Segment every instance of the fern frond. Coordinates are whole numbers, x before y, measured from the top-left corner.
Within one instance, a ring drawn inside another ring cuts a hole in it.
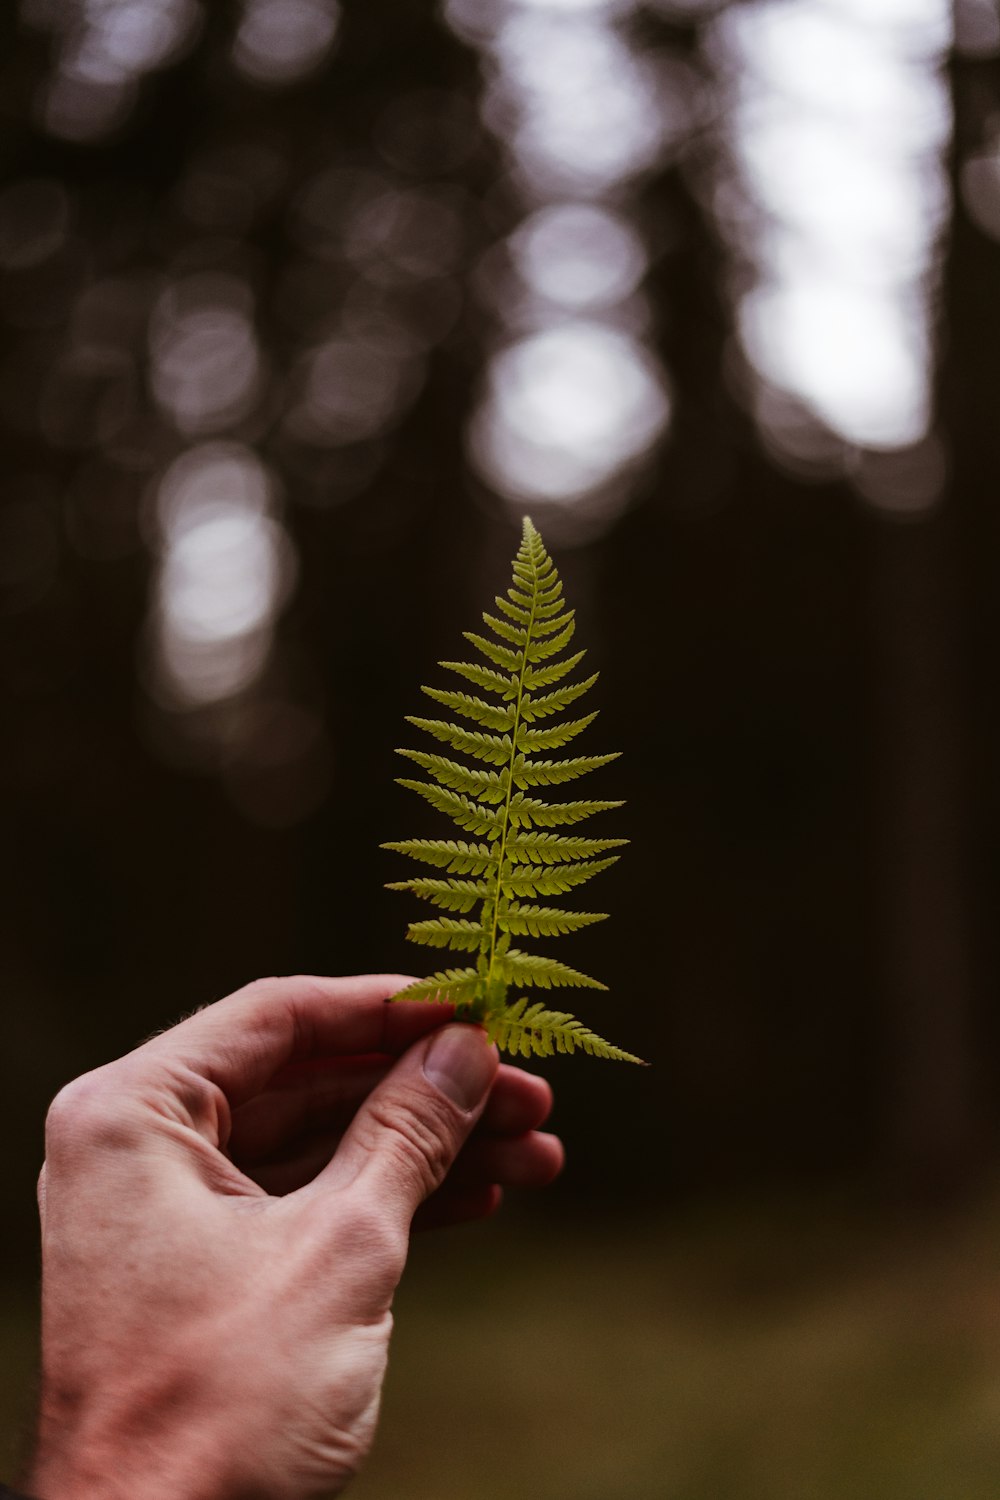
[[[516,647],[523,648],[528,641],[529,635],[527,627],[513,624],[505,620],[484,613],[482,617],[484,622],[503,640],[507,641]]]
[[[531,954],[515,949],[509,949],[496,959],[496,970],[505,982],[534,985],[545,988],[558,987],[582,987],[603,990],[607,988],[603,983],[549,957]]]
[[[597,716],[596,711],[581,719],[571,721],[544,729],[533,729],[518,725],[515,736],[516,751],[523,753],[560,748],[590,725]]]
[[[504,700],[516,697],[518,686],[517,676],[506,676],[494,670],[472,663],[441,661],[441,666],[454,672],[484,690],[498,693]]]
[[[498,919],[500,928],[516,936],[527,935],[538,937],[562,935],[605,919],[608,914],[570,912],[555,908],[511,902]]]
[[[405,749],[397,749],[396,753],[410,759],[433,776],[446,787],[483,800],[488,803],[499,803],[506,797],[509,780],[509,773],[506,768],[501,772],[475,770],[438,755]]]
[[[609,810],[625,805],[620,801],[576,801],[552,804],[517,792],[511,796],[508,806],[509,816],[514,826],[536,826],[544,828],[574,824],[598,812]]]
[[[618,752],[599,756],[579,757],[563,761],[543,760],[529,760],[521,756],[516,757],[513,766],[513,778],[515,786],[521,788],[540,785],[558,785],[611,762],[621,756]]]
[[[593,1056],[642,1064],[641,1059],[605,1041],[567,1013],[549,1010],[540,1002],[527,1006],[526,998],[522,998],[502,1012],[487,1019],[485,1025],[488,1036],[500,1049],[512,1055],[545,1057],[560,1053],[572,1053],[578,1049]]]
[[[524,688],[529,691],[548,686],[564,677],[580,663],[586,654],[584,649],[567,658],[546,667],[534,667],[530,665],[526,668],[524,676]]]
[[[518,864],[584,860],[603,853],[608,849],[622,846],[629,841],[622,839],[596,839],[532,832],[519,832],[507,839],[505,850],[508,858]]]
[[[511,589],[508,599],[501,596],[495,596],[495,602],[498,608],[510,619],[520,625],[527,625],[531,622],[530,599]]]
[[[454,692],[424,687],[420,690],[439,703],[488,728],[502,731],[511,728],[515,722],[516,713],[514,705],[498,706],[487,703],[483,700],[460,692]]]
[[[448,748],[450,754],[406,749],[399,751],[431,779],[398,781],[481,842],[419,838],[384,845],[448,873],[393,882],[391,889],[406,890],[449,914],[409,923],[408,937],[417,943],[476,955],[473,967],[445,970],[410,985],[396,998],[449,1000],[459,1016],[482,1021],[501,1046],[524,1056],[583,1050],[598,1056],[637,1060],[596,1036],[572,1016],[521,1000],[509,1007],[506,996],[511,985],[605,989],[601,982],[555,959],[510,947],[512,937],[557,938],[605,919],[603,913],[570,911],[543,903],[580,885],[613,864],[625,839],[570,835],[548,831],[584,822],[596,813],[622,806],[619,801],[589,799],[554,802],[530,795],[530,788],[563,784],[615,760],[614,754],[538,759],[561,748],[591,725],[597,713],[567,720],[564,711],[596,683],[597,673],[575,683],[566,680],[586,654],[568,651],[576,629],[558,572],[532,523],[526,519],[509,589],[495,598],[498,613],[482,615],[488,634],[463,633],[486,663],[442,662],[488,697],[424,686],[426,696],[478,727],[466,728],[442,718],[410,717],[408,721]]]
[[[463,913],[471,910],[474,905],[481,903],[492,889],[485,880],[436,879],[431,877],[416,877],[409,880],[389,883],[386,888],[392,890],[408,891],[446,910]]]
[[[435,809],[448,815],[463,829],[474,834],[499,837],[502,825],[502,815],[498,810],[474,802],[465,796],[436,785],[405,778],[397,778],[397,783],[423,796]]]
[[[406,716],[406,721],[430,734],[440,741],[448,744],[457,751],[487,763],[506,766],[510,763],[512,752],[512,742],[509,734],[495,735],[470,730],[439,720],[433,720],[415,716]]]
[[[560,711],[588,691],[597,680],[599,674],[595,673],[580,682],[560,688],[551,693],[538,697],[532,697],[527,691],[522,695],[520,705],[521,717],[530,723],[539,718],[545,717]]]
[[[422,980],[416,980],[391,998],[395,1001],[431,1001],[460,1004],[469,1002],[480,980],[478,970],[471,968],[442,970]]]
[[[610,856],[606,858],[585,863],[544,866],[523,865],[514,867],[503,878],[503,889],[513,897],[529,897],[558,895],[588,880],[616,862],[619,856]]]
[[[407,855],[428,864],[459,874],[479,875],[495,871],[498,863],[496,847],[485,844],[472,844],[458,840],[439,840],[415,839],[402,841],[392,841],[381,844],[382,848]]]
[[[536,663],[545,660],[558,653],[571,639],[575,631],[575,613],[572,611],[536,625],[534,635],[544,637],[547,633],[551,638],[534,640],[528,647],[526,653],[529,662]],[[552,636],[552,631],[559,631],[558,635]]]
[[[474,952],[479,949],[484,935],[482,924],[465,919],[439,918],[421,921],[409,924],[408,935],[411,940],[430,946],[445,947]]]
[[[520,671],[523,661],[523,651],[515,651],[488,640],[480,635],[467,630],[463,634],[465,639],[475,646],[490,660],[503,667],[510,673],[516,674]],[[517,680],[514,684],[516,692]]]

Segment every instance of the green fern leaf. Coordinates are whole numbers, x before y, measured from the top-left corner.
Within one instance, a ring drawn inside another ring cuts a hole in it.
[[[449,748],[450,755],[405,749],[399,752],[429,775],[430,781],[398,779],[480,843],[457,839],[412,839],[383,845],[445,872],[445,876],[417,877],[391,883],[450,914],[409,923],[408,937],[417,943],[476,955],[472,967],[442,970],[406,987],[396,999],[446,1001],[455,1006],[457,1017],[483,1022],[498,1045],[521,1057],[575,1051],[630,1061],[639,1060],[602,1039],[569,1014],[506,999],[510,985],[604,989],[602,982],[551,957],[510,947],[511,937],[557,938],[605,919],[602,913],[569,911],[540,901],[569,891],[613,864],[624,839],[569,835],[547,831],[581,822],[623,804],[605,800],[546,801],[527,793],[526,788],[559,785],[615,760],[615,754],[538,759],[535,754],[559,750],[594,722],[595,713],[568,720],[563,712],[595,684],[596,673],[577,683],[564,682],[586,653],[567,653],[576,628],[557,571],[532,523],[526,518],[507,596],[496,595],[497,614],[482,615],[492,638],[470,631],[464,635],[488,663],[441,663],[493,698],[491,702],[464,692],[425,687],[421,690],[438,704],[479,726],[470,729],[441,718],[408,717],[408,722]],[[535,727],[536,720],[553,718],[547,727]]]
[[[498,864],[496,847],[484,844],[471,844],[464,841],[416,839],[412,840],[386,842],[380,846],[385,849],[404,854],[428,864],[459,874],[477,875],[495,872]]]
[[[398,784],[416,792],[427,800],[436,810],[446,813],[464,830],[479,835],[487,834],[493,837],[499,837],[503,823],[502,815],[498,810],[472,802],[468,797],[435,785],[405,778],[397,778]]]
[[[501,772],[475,770],[441,756],[407,749],[397,749],[397,753],[413,761],[445,786],[489,803],[499,803],[505,799],[509,782],[509,773],[506,768]]]
[[[590,725],[597,716],[596,711],[581,719],[570,721],[544,729],[531,729],[519,724],[516,730],[515,741],[517,751],[523,753],[560,748]]]
[[[607,914],[569,912],[555,908],[511,902],[506,910],[498,917],[499,926],[513,935],[529,935],[534,937],[559,936],[605,919]]]
[[[515,826],[535,826],[543,828],[575,824],[598,812],[611,810],[624,804],[620,801],[579,801],[551,804],[518,792],[509,799],[509,817]]]
[[[484,613],[482,617],[484,622],[503,640],[523,650],[529,639],[529,627],[516,625],[502,619]]]
[[[519,682],[516,677],[506,676],[496,671],[476,664],[459,662],[443,661],[440,665],[462,676],[484,690],[498,693],[504,700],[516,697]]]
[[[438,740],[448,744],[457,751],[473,758],[490,764],[508,766],[511,760],[512,742],[509,735],[494,735],[469,730],[438,720],[433,720],[415,716],[407,716],[406,721],[430,734]]]
[[[471,631],[464,631],[463,637],[478,648],[486,657],[497,665],[505,668],[507,672],[515,674],[520,672],[523,662],[523,652],[512,650],[505,646],[494,643]],[[516,679],[514,685],[516,691],[518,684]]]
[[[581,987],[605,990],[606,986],[601,982],[551,958],[526,953],[516,949],[510,949],[496,959],[496,969],[505,982],[533,985],[545,988],[558,987]]]
[[[536,833],[517,832],[507,839],[505,850],[507,857],[515,863],[537,863],[584,860],[603,853],[608,849],[624,845],[628,841],[623,839],[590,839],[579,837],[557,835],[544,832]]]
[[[580,884],[585,882],[617,861],[618,855],[585,863],[544,866],[516,866],[504,876],[503,884],[506,892],[515,897],[559,895]]]
[[[418,877],[405,881],[389,883],[386,888],[392,890],[406,890],[432,902],[443,909],[463,913],[482,903],[491,892],[492,887],[483,880],[437,879],[431,877]]]
[[[470,1000],[482,979],[476,968],[442,970],[422,980],[416,980],[391,998],[395,1001],[433,1001],[460,1005]]]
[[[571,639],[575,632],[575,615],[573,611],[537,625],[534,634],[543,638],[535,640],[528,646],[526,653],[529,663],[535,663],[543,661],[557,654]],[[558,635],[552,636],[552,631],[558,631]],[[552,638],[544,639],[546,633]]]
[[[642,1064],[640,1058],[608,1043],[567,1013],[548,1010],[540,1002],[527,1007],[527,999],[521,999],[505,1010],[487,1019],[485,1025],[489,1038],[501,1049],[515,1056],[551,1056],[557,1053],[571,1053],[579,1049],[593,1056]]]
[[[409,924],[408,935],[411,940],[430,946],[441,947],[477,952],[481,945],[484,934],[482,924],[459,918],[439,918],[421,921]]]
[[[521,756],[515,758],[513,768],[513,783],[519,788],[541,785],[558,785],[611,762],[619,757],[620,752],[600,756],[580,757],[563,761],[541,760],[529,760]]]
[[[534,667],[530,665],[526,668],[524,676],[524,688],[529,691],[548,686],[559,680],[575,668],[586,655],[586,651],[582,650],[569,657],[545,667]]]
[[[511,589],[508,600],[500,596],[495,596],[495,602],[498,608],[510,619],[519,625],[527,625],[531,622],[530,599]]]
[[[578,683],[562,687],[551,693],[535,698],[526,692],[522,696],[520,705],[521,717],[529,722],[560,711],[585,693],[597,680],[599,674],[595,673],[588,678]]]
[[[420,689],[428,696],[445,706],[491,729],[504,731],[513,726],[517,717],[514,705],[498,706],[489,704],[482,700],[466,694],[424,687]]]

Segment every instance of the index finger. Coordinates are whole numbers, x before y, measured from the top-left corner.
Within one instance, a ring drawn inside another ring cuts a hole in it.
[[[132,1058],[191,1071],[219,1087],[233,1107],[257,1094],[281,1067],[310,1056],[402,1052],[415,1041],[452,1018],[452,1006],[418,1002],[393,1005],[385,1003],[412,981],[405,975],[364,975],[336,978],[300,976],[259,980],[203,1009],[139,1047]]]

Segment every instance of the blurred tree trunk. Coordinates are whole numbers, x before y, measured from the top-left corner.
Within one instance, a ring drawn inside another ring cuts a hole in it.
[[[903,1190],[944,1193],[963,1184],[979,1163],[983,1121],[982,1062],[990,1042],[977,1002],[980,928],[972,892],[981,889],[983,870],[976,866],[983,843],[968,810],[991,802],[988,745],[996,689],[984,628],[996,626],[995,589],[999,540],[996,495],[1000,446],[996,410],[1000,365],[1000,309],[996,295],[1000,258],[996,245],[969,223],[960,198],[960,168],[970,152],[982,147],[997,104],[997,63],[957,61],[952,67],[955,126],[952,158],[955,209],[946,250],[938,411],[949,448],[950,475],[944,507],[931,517],[880,528],[873,547],[876,721],[879,727],[881,773],[876,814],[880,827],[881,946],[892,1021],[886,1137],[892,1166],[901,1173]]]
[[[903,1196],[938,1196],[962,1185],[974,1163],[978,1130],[972,976],[966,894],[966,848],[963,739],[964,713],[958,667],[951,518],[940,514],[906,523],[880,525],[873,541],[874,722],[878,743],[875,819],[878,859],[876,902],[882,979],[888,1004],[884,1137],[889,1166]]]

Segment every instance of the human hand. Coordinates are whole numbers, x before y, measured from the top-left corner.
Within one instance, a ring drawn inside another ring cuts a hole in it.
[[[436,1005],[383,1003],[409,981],[399,976],[265,979],[207,1008],[125,1056],[72,1082],[56,1097],[47,1120],[47,1158],[39,1188],[43,1252],[42,1382],[38,1445],[26,1486],[42,1500],[252,1500],[294,1500],[343,1487],[371,1445],[387,1357],[393,1293],[403,1269],[414,1212],[436,1223],[486,1216],[498,1205],[501,1184],[542,1184],[557,1174],[563,1158],[558,1140],[535,1130],[548,1114],[552,1095],[544,1081],[499,1062],[481,1029],[445,1023],[452,1012]]]

